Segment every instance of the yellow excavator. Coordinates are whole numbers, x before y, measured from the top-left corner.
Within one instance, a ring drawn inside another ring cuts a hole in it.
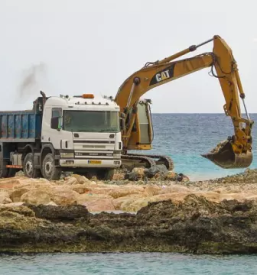
[[[240,79],[236,62],[233,56],[231,48],[227,44],[221,37],[216,35],[211,39],[204,42],[198,45],[194,45],[169,57],[159,61],[146,63],[144,67],[128,77],[120,87],[116,96],[115,100],[121,109],[120,113],[123,139],[123,162],[133,163],[138,162],[139,167],[141,165],[148,167],[157,164],[164,163],[169,170],[173,170],[173,161],[167,156],[133,154],[135,153],[128,154],[128,150],[152,150],[153,132],[149,100],[140,100],[141,96],[151,89],[192,73],[205,68],[210,67],[211,74],[218,79],[225,99],[224,111],[226,115],[231,117],[234,128],[234,135],[216,146],[212,151],[202,156],[210,160],[222,168],[244,168],[249,166],[252,161],[252,140],[251,131],[253,123],[248,114],[245,103],[245,94]],[[213,42],[213,51],[194,56],[190,58],[178,60],[176,59],[199,48],[209,42]],[[240,96],[245,110],[246,118],[242,117],[240,109]]]

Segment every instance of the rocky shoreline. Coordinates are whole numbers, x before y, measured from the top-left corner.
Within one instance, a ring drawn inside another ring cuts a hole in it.
[[[257,253],[257,170],[247,170],[242,174],[209,181],[190,182],[188,178],[184,176],[178,180],[178,174],[173,181],[160,173],[146,179],[141,169],[133,171],[139,175],[135,182],[126,178],[126,174],[117,173],[113,181],[102,182],[77,175],[73,175],[54,182],[49,182],[44,179],[29,179],[18,175],[14,178],[0,179],[0,253],[40,252],[123,252],[138,251],[204,253],[214,254],[235,253]]]

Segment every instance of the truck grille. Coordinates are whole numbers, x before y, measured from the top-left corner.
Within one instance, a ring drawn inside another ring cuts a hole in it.
[[[105,140],[75,140],[77,139],[73,140],[74,144],[74,150],[78,152],[81,151],[113,151],[115,148],[115,141]]]
[[[88,153],[80,152],[75,152],[75,156],[82,156],[80,157],[85,156],[106,156],[110,157],[114,155],[111,153],[102,153],[92,152]]]
[[[91,143],[96,144],[100,144],[98,143],[105,144],[115,144],[115,141],[103,141],[95,140],[97,141],[93,140],[74,140],[74,143],[88,143],[93,144]]]

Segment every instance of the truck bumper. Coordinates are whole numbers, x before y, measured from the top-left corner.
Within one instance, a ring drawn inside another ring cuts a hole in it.
[[[116,160],[115,159],[109,160],[102,159],[98,160],[94,159],[60,159],[60,166],[63,167],[69,167],[78,168],[82,167],[89,168],[119,168],[121,165],[121,161],[120,159]]]

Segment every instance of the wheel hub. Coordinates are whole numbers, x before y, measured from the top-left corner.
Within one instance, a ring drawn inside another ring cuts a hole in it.
[[[45,171],[47,175],[50,175],[52,173],[53,163],[51,161],[47,161],[49,162],[46,162],[45,167]]]
[[[25,170],[26,168],[26,172],[28,175],[32,174],[33,170],[33,165],[31,161],[29,161],[26,163]]]

